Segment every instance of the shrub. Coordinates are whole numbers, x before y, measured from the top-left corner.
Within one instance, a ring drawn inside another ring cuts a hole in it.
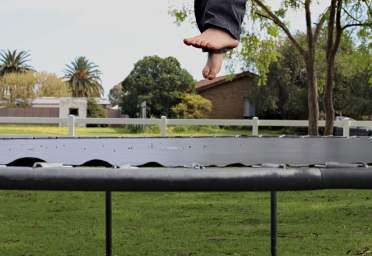
[[[193,94],[185,94],[182,98],[181,103],[177,104],[176,106],[172,107],[172,111],[178,118],[197,119],[204,118],[208,116],[212,109],[212,105],[211,101],[208,100],[199,95]]]

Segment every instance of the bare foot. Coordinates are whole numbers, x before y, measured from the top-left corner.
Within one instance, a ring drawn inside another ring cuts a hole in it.
[[[228,33],[220,29],[213,28],[209,28],[200,35],[188,39],[184,39],[184,44],[193,46],[197,48],[202,48],[207,49],[216,50],[224,48],[228,48],[232,49],[237,47],[239,43],[239,41],[235,39]]]
[[[224,54],[222,53],[209,53],[208,55],[208,59],[207,63],[202,72],[203,75],[205,79],[207,79],[211,80],[215,79],[218,73],[220,72],[224,58]]]

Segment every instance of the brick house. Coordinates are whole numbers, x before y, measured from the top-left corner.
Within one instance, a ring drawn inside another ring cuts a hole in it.
[[[231,76],[225,76],[219,77],[213,80],[203,80],[196,83],[196,90],[199,95],[211,101],[213,105],[212,111],[208,117],[214,119],[241,119],[254,117],[256,114],[256,107],[249,101],[249,92],[251,87],[257,85],[257,75],[249,72],[244,72]]]

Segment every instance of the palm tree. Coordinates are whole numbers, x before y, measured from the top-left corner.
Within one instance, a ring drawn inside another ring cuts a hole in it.
[[[15,51],[6,50],[2,50],[0,54],[0,76],[2,76],[9,73],[21,73],[30,71],[34,71],[32,67],[31,66],[27,64],[30,60],[29,58],[31,54],[27,51],[21,51],[13,50]]]
[[[97,65],[89,61],[86,57],[82,56],[77,58],[68,65],[66,65],[65,74],[65,78],[69,84],[71,88],[73,97],[100,97],[103,93],[103,88],[101,84],[101,79],[100,77],[101,73]]]

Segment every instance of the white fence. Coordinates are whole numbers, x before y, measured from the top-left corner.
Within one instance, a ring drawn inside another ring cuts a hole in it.
[[[125,118],[77,118],[74,116],[70,116],[67,118],[49,118],[27,117],[0,117],[0,124],[57,124],[69,127],[68,128],[68,136],[76,136],[76,129],[79,125],[96,124],[119,125],[158,125],[160,128],[160,136],[164,137],[167,136],[167,125],[188,125],[197,126],[206,125],[229,126],[244,126],[251,127],[253,136],[259,136],[259,127],[308,127],[308,120],[261,120],[256,117],[252,119],[236,119],[232,120],[222,119],[168,119],[164,116],[159,119],[147,119]],[[361,121],[344,120],[340,121],[335,121],[335,126],[343,128],[343,136],[348,137],[350,136],[350,129],[353,127],[372,127],[372,121]],[[319,121],[319,127],[325,127],[325,121]]]

